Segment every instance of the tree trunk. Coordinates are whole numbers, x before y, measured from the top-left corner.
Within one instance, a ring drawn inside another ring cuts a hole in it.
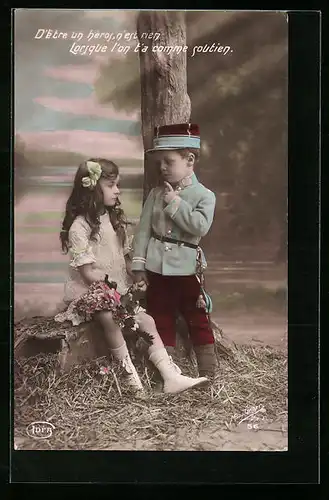
[[[140,63],[141,91],[141,108],[142,130],[144,150],[152,148],[154,127],[189,121],[191,112],[191,106],[190,99],[187,93],[187,53],[182,51],[178,54],[165,52],[156,50],[156,46],[169,47],[182,47],[186,46],[185,12],[161,11],[163,12],[153,11],[149,12],[140,12],[137,19],[137,32],[140,45],[139,51]],[[158,182],[158,173],[152,165],[152,158],[144,153],[144,184],[143,203],[149,192]],[[158,40],[143,38],[142,33],[160,33]]]
[[[176,12],[168,11],[154,12],[140,12],[137,19],[137,32],[140,45],[139,53],[140,59],[141,99],[141,115],[144,150],[152,148],[154,127],[176,123],[185,123],[190,121],[191,109],[191,103],[187,91],[187,53],[182,51],[178,54],[156,51],[154,47],[186,47],[186,37],[185,12]],[[144,180],[143,199],[144,203],[150,190],[158,184],[159,178],[159,173],[154,167],[151,156],[144,153]],[[186,351],[190,351],[191,345],[186,324],[180,316],[177,320],[177,345],[183,343]],[[161,33],[158,40],[142,38],[142,33]],[[221,345],[221,341],[212,323],[217,342]]]

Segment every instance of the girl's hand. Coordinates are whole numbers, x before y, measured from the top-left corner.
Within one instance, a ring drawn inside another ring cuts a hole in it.
[[[169,204],[177,195],[170,183],[169,183],[166,181],[164,181],[165,187],[165,193],[163,198],[165,202],[165,203]]]
[[[127,273],[131,278],[135,279],[135,277],[133,271],[131,269],[131,261],[129,257],[127,256],[125,256],[126,269]]]
[[[87,264],[80,266],[78,269],[81,276],[86,285],[90,285],[94,282],[100,280],[98,279],[102,279],[95,271],[92,264]]]

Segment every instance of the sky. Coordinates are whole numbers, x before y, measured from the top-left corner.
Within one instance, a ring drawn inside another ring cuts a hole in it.
[[[143,154],[139,110],[129,113],[116,109],[113,103],[100,104],[95,94],[94,84],[99,72],[100,66],[110,58],[121,58],[120,54],[84,56],[70,54],[69,50],[73,40],[53,39],[34,39],[38,29],[51,29],[71,33],[75,31],[82,32],[86,37],[91,29],[106,32],[135,31],[134,18],[135,13],[127,11],[97,11],[50,9],[17,9],[15,13],[15,68],[14,72],[15,92],[15,132],[21,136],[28,148],[43,150],[62,150],[89,155],[96,154],[113,158],[142,158]],[[79,44],[93,44],[84,38]]]

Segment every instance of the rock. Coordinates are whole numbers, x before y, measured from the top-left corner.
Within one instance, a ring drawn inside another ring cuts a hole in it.
[[[58,353],[60,366],[62,370],[67,370],[74,365],[79,363],[83,360],[108,356],[109,352],[109,348],[102,331],[101,327],[95,322],[84,323],[78,326],[73,326],[67,322],[65,323],[56,323],[52,317],[45,317],[38,316],[21,320],[14,325],[14,346],[15,358],[36,356],[39,353]],[[177,322],[177,350],[182,356],[193,357],[193,351],[191,342],[189,337],[187,325],[182,317],[178,317]],[[215,335],[216,345],[219,355],[231,356],[234,350],[234,346],[228,342],[219,326],[213,320],[211,324]],[[127,338],[128,347],[132,353],[137,345],[134,346],[134,340],[131,341]]]

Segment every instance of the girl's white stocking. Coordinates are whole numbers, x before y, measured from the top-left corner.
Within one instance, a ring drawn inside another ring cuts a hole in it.
[[[126,379],[129,386],[134,390],[143,391],[143,386],[140,379],[135,367],[131,359],[126,343],[118,348],[110,350],[114,358],[120,361],[126,373]]]

